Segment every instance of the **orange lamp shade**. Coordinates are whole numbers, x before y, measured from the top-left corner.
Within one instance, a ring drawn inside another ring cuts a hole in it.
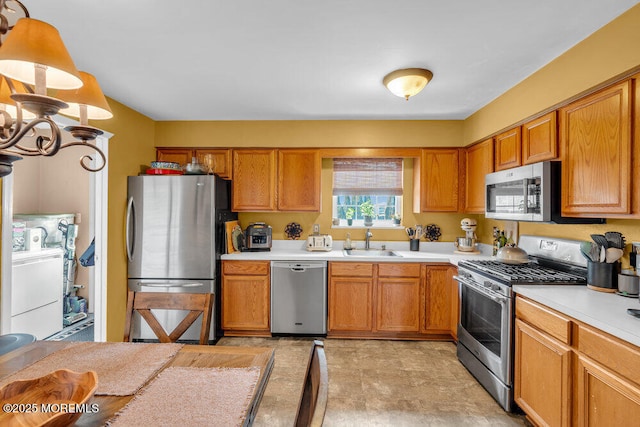
[[[113,117],[110,107],[97,81],[94,76],[81,70],[79,73],[83,83],[82,87],[72,90],[61,90],[57,92],[56,96],[68,104],[68,108],[60,110],[60,113],[74,117],[80,117],[80,105],[87,105],[87,118],[96,120],[109,119]]]
[[[45,22],[29,18],[20,18],[13,29],[9,32],[6,39],[0,48],[0,73],[14,79],[30,84],[35,84],[35,64],[46,66],[46,80],[48,88],[61,89],[74,89],[79,87],[83,84],[79,74],[56,28]]]

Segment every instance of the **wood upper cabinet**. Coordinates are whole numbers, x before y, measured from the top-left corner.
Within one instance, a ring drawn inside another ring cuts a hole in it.
[[[515,167],[522,165],[521,134],[521,129],[519,126],[502,133],[495,137],[495,170],[497,171]]]
[[[233,151],[232,211],[320,211],[321,191],[321,158],[318,150],[302,149],[238,149]]]
[[[156,148],[156,161],[173,162],[178,163],[182,166],[184,166],[192,161],[193,153],[193,149],[166,148]]]
[[[199,164],[206,165],[206,155],[211,156],[213,168],[213,173],[224,179],[231,179],[231,150],[226,148],[220,149],[165,148],[157,148],[156,153],[156,161],[176,162],[183,166],[192,162],[192,158],[196,157]]]
[[[402,332],[420,332],[420,326],[421,265],[416,263],[396,264],[378,264],[378,274],[376,298],[376,316],[375,329],[379,331]]]
[[[238,149],[233,151],[232,211],[274,211],[276,207],[276,149]]]
[[[553,111],[529,122],[522,125],[522,164],[529,164],[549,160],[554,160],[558,158],[558,145],[557,112]]]
[[[418,167],[414,167],[415,176],[414,189],[420,200],[414,200],[414,210],[419,208],[421,212],[458,212],[462,210],[462,191],[464,164],[460,164],[464,158],[462,149],[452,148],[440,149],[421,149],[421,157]]]
[[[631,149],[631,115],[632,111],[630,99],[632,84],[630,80],[612,86],[578,100],[564,107],[559,110],[561,155],[562,161],[562,215],[567,216],[614,216],[618,214],[625,215],[631,213],[632,164]]]
[[[465,212],[470,213],[479,213],[483,214],[485,211],[485,175],[494,171],[494,153],[493,140],[492,138],[471,146],[466,149],[466,165],[465,198]]]
[[[425,266],[426,271],[425,290],[425,300],[424,331],[440,332],[444,334],[451,333],[454,328],[457,328],[457,316],[456,318],[455,325],[451,325],[453,320],[452,311],[454,294],[453,279],[455,272],[455,268],[446,265],[438,266]]]
[[[195,149],[195,155],[199,164],[207,166],[210,162],[214,173],[224,179],[232,179],[232,167],[231,150],[227,149]]]
[[[223,261],[222,266],[223,273],[222,278],[221,312],[222,326],[226,335],[242,334],[265,335],[270,335],[270,261]]]
[[[571,347],[535,329],[517,318],[515,328],[514,399],[536,425],[563,426],[570,425],[572,407],[570,398],[571,376]]]
[[[279,149],[278,154],[278,189],[277,206],[279,211],[310,211],[319,212],[321,205],[321,158],[318,150],[296,149]]]

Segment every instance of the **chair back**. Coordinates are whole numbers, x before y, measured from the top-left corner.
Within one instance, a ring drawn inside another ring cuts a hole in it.
[[[304,384],[296,416],[295,427],[318,427],[322,426],[326,409],[328,394],[328,371],[323,341],[315,340],[311,349],[311,354],[308,362]]]
[[[214,295],[210,293],[182,293],[160,292],[136,292],[129,290],[128,295],[124,338],[125,342],[131,341],[133,311],[137,311],[148,324],[160,341],[164,343],[176,342],[202,313],[202,321],[199,344],[204,345],[208,344],[209,332],[211,321],[211,315]],[[175,310],[189,310],[184,319],[168,334],[151,311],[152,309]]]

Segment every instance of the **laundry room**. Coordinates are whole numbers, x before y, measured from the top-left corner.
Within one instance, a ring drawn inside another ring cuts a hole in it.
[[[40,339],[93,340],[93,292],[89,270],[93,264],[93,237],[91,224],[90,191],[90,174],[81,167],[68,167],[86,153],[72,148],[59,152],[55,157],[45,158],[41,156],[25,157],[14,164],[12,208],[12,235],[5,238],[12,238],[12,280],[1,285],[11,287],[11,332],[31,333]]]

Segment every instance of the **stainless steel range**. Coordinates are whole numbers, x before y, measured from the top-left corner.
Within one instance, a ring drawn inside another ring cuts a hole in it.
[[[537,285],[535,284],[586,285],[586,261],[581,254],[579,241],[524,235],[520,237],[519,247],[525,250],[529,256],[530,261],[525,264],[512,265],[493,260],[463,260],[458,263],[458,274],[455,279],[459,282],[461,305],[457,352],[460,361],[488,391],[505,410],[512,411],[515,406],[513,400],[513,345],[514,299],[512,286],[518,284]]]

